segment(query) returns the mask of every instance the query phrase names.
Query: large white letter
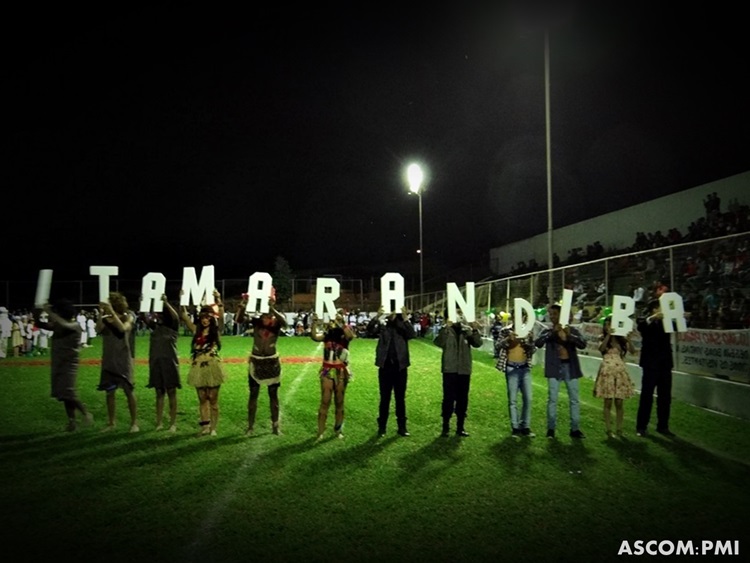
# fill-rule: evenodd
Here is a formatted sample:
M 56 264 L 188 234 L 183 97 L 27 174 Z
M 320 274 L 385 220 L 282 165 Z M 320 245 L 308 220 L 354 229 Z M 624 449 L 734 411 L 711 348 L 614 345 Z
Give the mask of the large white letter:
M 571 310 L 572 302 L 573 291 L 569 289 L 563 289 L 563 296 L 561 304 L 560 317 L 560 324 L 564 327 L 568 325 L 570 318 L 570 314 Z
M 519 339 L 527 336 L 534 326 L 536 317 L 532 304 L 523 298 L 514 298 L 514 327 L 513 329 Z M 523 313 L 526 312 L 527 318 L 525 324 L 523 321 Z
M 182 286 L 183 294 L 181 295 L 180 304 L 185 306 L 189 305 L 192 297 L 192 302 L 196 305 L 203 303 L 210 305 L 214 304 L 213 291 L 215 287 L 214 272 L 214 265 L 203 266 L 201 274 L 200 283 L 197 281 L 195 268 L 191 267 L 183 267 L 183 281 Z
M 475 322 L 475 299 L 474 282 L 466 282 L 466 299 L 463 298 L 457 284 L 450 282 L 447 285 L 447 301 L 448 317 L 452 322 L 457 322 L 457 304 L 463 312 L 464 318 L 466 322 Z
M 628 296 L 615 295 L 613 298 L 611 326 L 614 335 L 627 336 L 633 329 L 633 320 L 629 317 L 635 312 L 635 302 L 633 298 Z
M 99 302 L 109 302 L 110 285 L 109 280 L 110 276 L 114 276 L 118 275 L 119 270 L 117 266 L 90 266 L 90 275 L 95 276 L 99 276 Z
M 384 274 L 381 278 L 381 305 L 385 313 L 401 312 L 404 305 L 404 279 L 401 274 L 392 272 Z
M 144 313 L 152 310 L 155 312 L 163 312 L 163 303 L 160 297 L 165 293 L 166 277 L 161 273 L 151 272 L 142 277 L 141 301 L 139 311 Z
M 49 300 L 53 270 L 49 269 L 44 269 L 39 271 L 38 281 L 35 299 L 35 306 L 40 308 L 49 301 Z
M 272 287 L 273 280 L 270 274 L 263 272 L 256 272 L 249 277 L 248 288 L 248 299 L 246 307 L 246 312 L 256 312 L 265 313 L 269 312 L 269 302 L 272 292 Z
M 331 319 L 335 318 L 336 314 L 336 309 L 334 301 L 340 296 L 340 284 L 336 278 L 317 278 L 316 292 L 315 311 L 318 318 L 322 319 L 326 311 Z
M 676 324 L 678 332 L 687 332 L 687 326 L 684 315 L 683 301 L 679 294 L 672 292 L 665 292 L 659 298 L 660 307 L 663 315 L 662 321 L 665 332 L 670 333 L 674 332 L 673 321 Z

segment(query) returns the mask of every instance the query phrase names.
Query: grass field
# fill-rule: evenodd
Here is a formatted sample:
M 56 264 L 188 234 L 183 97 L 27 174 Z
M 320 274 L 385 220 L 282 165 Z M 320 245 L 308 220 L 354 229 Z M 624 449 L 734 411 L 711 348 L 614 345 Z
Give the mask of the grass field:
M 546 382 L 535 367 L 532 425 L 539 438 L 511 439 L 504 380 L 489 355 L 475 352 L 466 439 L 440 437 L 440 350 L 427 340 L 412 341 L 407 404 L 411 437 L 398 437 L 393 414 L 386 438 L 376 438 L 378 394 L 373 339 L 352 342 L 353 380 L 347 392 L 345 440 L 333 438 L 333 408 L 329 415 L 330 438 L 316 444 L 319 345 L 308 338 L 282 338 L 281 436 L 271 435 L 267 395 L 261 393 L 255 437 L 245 437 L 248 392 L 245 360 L 251 341 L 241 337 L 224 337 L 223 357 L 230 377 L 220 395 L 221 416 L 217 437 L 196 437 L 198 416 L 196 392 L 185 385 L 179 392 L 178 433 L 154 432 L 155 402 L 153 391 L 146 388 L 148 338 L 137 338 L 137 393 L 141 433 L 130 435 L 124 394 L 117 397 L 118 430 L 101 434 L 106 416 L 104 395 L 96 390 L 100 341 L 82 352 L 78 391 L 95 415 L 95 425 L 66 434 L 63 405 L 49 397 L 49 367 L 43 357 L 1 361 L 0 473 L 4 509 L 0 518 L 4 551 L 11 561 L 312 561 L 614 561 L 623 540 L 737 541 L 747 553 L 750 501 L 750 422 L 674 402 L 672 424 L 678 439 L 633 437 L 637 397 L 626 402 L 626 439 L 608 440 L 604 435 L 600 401 L 593 398 L 590 378 L 581 383 L 583 442 L 567 437 L 567 394 L 561 390 L 557 440 L 544 439 Z M 180 337 L 181 357 L 187 357 L 189 338 Z

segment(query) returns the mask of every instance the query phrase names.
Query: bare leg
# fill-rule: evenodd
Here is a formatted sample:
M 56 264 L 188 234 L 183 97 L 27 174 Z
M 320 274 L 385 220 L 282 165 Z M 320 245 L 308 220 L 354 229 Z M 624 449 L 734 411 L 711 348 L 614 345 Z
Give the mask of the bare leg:
M 201 436 L 210 433 L 209 424 L 210 416 L 209 389 L 205 387 L 201 387 L 197 389 L 199 401 L 199 410 L 201 430 Z
M 339 437 L 343 437 L 342 428 L 344 418 L 344 403 L 346 387 L 346 382 L 342 378 L 336 381 L 335 390 L 335 427 Z
M 328 411 L 330 405 L 334 387 L 334 381 L 327 377 L 320 377 L 321 387 L 321 401 L 318 416 L 318 440 L 322 437 L 325 431 Z
M 279 415 L 280 411 L 278 393 L 279 386 L 269 386 L 268 391 L 270 407 L 272 426 L 272 434 L 280 434 L 279 425 Z
M 163 427 L 162 420 L 163 422 L 163 415 L 165 395 L 165 390 L 157 387 L 156 392 L 156 430 L 161 430 Z
M 127 386 L 123 388 L 126 395 L 131 422 L 130 433 L 139 432 L 139 428 L 137 424 L 137 402 L 132 388 Z
M 108 426 L 110 429 L 114 427 L 115 423 L 115 390 L 106 392 L 106 402 L 108 417 Z
M 219 415 L 219 408 L 218 403 L 219 393 L 220 387 L 213 387 L 208 389 L 208 394 L 210 409 L 210 423 L 209 427 L 211 436 L 216 436 L 216 428 L 218 423 Z
M 260 386 L 250 386 L 250 392 L 248 402 L 248 427 L 246 433 L 248 434 L 252 434 L 254 430 L 254 424 L 256 419 L 258 398 L 260 393 Z
M 169 402 L 169 408 L 170 422 L 169 431 L 173 433 L 176 429 L 177 401 L 177 397 L 176 388 L 170 388 L 166 390 Z

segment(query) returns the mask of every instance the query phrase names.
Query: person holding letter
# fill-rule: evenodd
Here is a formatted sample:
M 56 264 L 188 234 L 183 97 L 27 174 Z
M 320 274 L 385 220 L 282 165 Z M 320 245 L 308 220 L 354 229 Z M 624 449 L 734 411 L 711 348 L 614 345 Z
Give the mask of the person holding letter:
M 536 350 L 533 334 L 530 330 L 524 338 L 518 337 L 512 325 L 508 325 L 502 328 L 499 333 L 496 347 L 498 360 L 495 367 L 506 374 L 506 378 L 509 414 L 511 423 L 511 437 L 536 437 L 530 427 L 532 392 L 531 369 L 531 361 Z M 520 390 L 523 402 L 520 420 L 518 414 L 517 397 Z M 524 310 L 523 315 L 524 323 L 528 322 L 528 315 Z
M 156 431 L 163 430 L 163 413 L 166 394 L 169 402 L 169 422 L 168 431 L 172 433 L 176 432 L 177 398 L 177 391 L 181 386 L 177 345 L 179 325 L 179 317 L 177 312 L 169 302 L 166 295 L 162 295 L 163 311 L 153 313 L 153 315 L 142 314 L 142 319 L 150 331 L 149 364 L 149 379 L 147 387 L 155 389 L 156 397 Z
M 410 364 L 408 341 L 415 337 L 415 329 L 409 320 L 407 308 L 403 306 L 400 314 L 393 312 L 386 316 L 382 305 L 378 313 L 381 323 L 376 351 L 375 364 L 378 368 L 379 393 L 380 395 L 378 425 L 378 433 L 380 437 L 385 436 L 387 421 L 389 416 L 391 396 L 393 394 L 395 401 L 395 409 L 399 435 L 405 437 L 410 436 L 406 424 L 407 418 L 406 414 L 405 397 L 407 386 L 408 368 Z
M 51 396 L 59 401 L 63 402 L 68 419 L 67 431 L 76 431 L 76 410 L 80 412 L 85 423 L 90 425 L 93 421 L 92 415 L 78 397 L 77 388 L 77 380 L 81 342 L 80 327 L 76 319 L 76 312 L 73 303 L 68 300 L 59 300 L 52 309 L 48 304 L 43 305 L 43 310 L 47 313 L 48 321 L 40 321 L 39 326 L 43 329 L 52 331 L 51 358 Z
M 250 392 L 248 402 L 248 427 L 245 435 L 253 435 L 258 402 L 261 386 L 267 387 L 268 392 L 272 426 L 272 433 L 276 435 L 280 434 L 279 423 L 279 414 L 280 410 L 278 392 L 280 386 L 281 366 L 276 345 L 280 333 L 287 325 L 284 315 L 275 309 L 275 300 L 272 296 L 269 300 L 269 312 L 263 313 L 258 317 L 252 319 L 248 322 L 253 328 L 253 346 L 248 361 L 248 379 Z M 246 318 L 247 295 L 244 293 L 235 316 L 235 322 L 244 323 Z
M 348 367 L 349 359 L 349 343 L 355 336 L 339 309 L 334 319 L 328 323 L 324 333 L 319 330 L 321 322 L 315 314 L 311 328 L 311 340 L 323 343 L 324 358 L 320 372 L 321 400 L 318 415 L 318 441 L 322 440 L 325 431 L 328 411 L 333 396 L 335 404 L 335 423 L 334 430 L 337 438 L 343 438 L 344 406 L 345 392 L 350 376 Z
M 579 331 L 569 325 L 563 327 L 560 323 L 560 316 L 561 306 L 557 304 L 552 304 L 547 311 L 552 326 L 541 331 L 535 342 L 537 348 L 545 347 L 545 376 L 548 382 L 547 421 L 547 438 L 555 438 L 558 396 L 561 382 L 565 383 L 568 392 L 570 416 L 570 438 L 581 439 L 585 437 L 579 427 L 580 423 L 579 380 L 582 375 L 577 349 L 585 349 L 586 343 Z
M 198 325 L 194 324 L 187 313 L 186 305 L 181 306 L 181 319 L 193 336 L 191 343 L 191 353 L 192 361 L 188 376 L 188 383 L 196 388 L 199 401 L 199 409 L 201 430 L 199 436 L 209 435 L 213 436 L 217 435 L 216 429 L 219 418 L 219 407 L 218 403 L 220 387 L 226 380 L 226 375 L 219 356 L 221 345 L 220 335 L 222 330 L 223 318 L 223 306 L 218 291 L 214 290 L 214 295 L 216 310 L 211 305 L 202 306 L 198 314 Z
M 614 400 L 616 415 L 616 437 L 622 437 L 622 429 L 624 414 L 624 400 L 635 395 L 634 385 L 628 373 L 624 358 L 626 353 L 633 354 L 635 350 L 629 336 L 620 336 L 613 334 L 611 323 L 612 319 L 609 315 L 604 321 L 602 339 L 599 349 L 603 356 L 594 384 L 593 396 L 604 400 L 603 413 L 606 434 L 609 439 L 615 437 L 611 430 L 611 409 Z
M 132 341 L 131 336 L 135 326 L 135 319 L 133 314 L 129 309 L 127 301 L 124 295 L 118 292 L 111 292 L 109 296 L 109 301 L 100 303 L 100 313 L 96 328 L 97 333 L 101 335 L 103 346 L 100 379 L 98 390 L 106 391 L 106 402 L 108 414 L 108 424 L 103 430 L 113 430 L 115 426 L 115 393 L 118 388 L 122 389 L 126 396 L 131 420 L 130 433 L 139 432 L 136 416 L 137 408 L 134 392 L 135 381 L 134 376 Z
M 669 427 L 669 421 L 671 405 L 672 372 L 673 362 L 670 333 L 665 332 L 662 320 L 664 316 L 658 299 L 652 299 L 647 305 L 645 315 L 637 320 L 637 328 L 642 338 L 639 366 L 642 368 L 642 383 L 636 422 L 636 435 L 644 438 L 647 434 L 653 403 L 653 393 L 657 392 L 657 404 L 656 409 L 657 425 L 656 429 L 660 434 L 670 437 L 674 436 Z
M 459 321 L 453 322 L 446 311 L 444 316 L 448 319 L 435 338 L 434 343 L 442 349 L 441 365 L 443 388 L 442 409 L 442 437 L 448 437 L 450 432 L 450 419 L 455 411 L 457 420 L 456 437 L 468 437 L 469 433 L 465 429 L 465 421 L 467 414 L 472 366 L 472 360 L 471 347 L 480 348 L 482 344 L 482 337 L 478 330 L 479 326 L 476 322 L 466 324 Z

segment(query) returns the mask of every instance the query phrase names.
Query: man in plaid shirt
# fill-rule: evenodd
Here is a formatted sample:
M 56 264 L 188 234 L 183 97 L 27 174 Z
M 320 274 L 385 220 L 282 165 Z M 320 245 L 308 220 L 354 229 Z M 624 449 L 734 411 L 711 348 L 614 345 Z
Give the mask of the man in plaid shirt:
M 496 346 L 498 360 L 495 367 L 506 374 L 509 413 L 512 430 L 511 436 L 516 438 L 524 436 L 529 437 L 536 437 L 530 428 L 532 391 L 531 372 L 531 361 L 536 348 L 534 344 L 533 331 L 529 332 L 524 338 L 519 338 L 514 330 L 513 325 L 509 324 L 501 330 Z M 517 399 L 520 390 L 523 402 L 520 419 L 518 414 Z M 524 324 L 528 322 L 528 316 L 524 311 L 523 316 Z

